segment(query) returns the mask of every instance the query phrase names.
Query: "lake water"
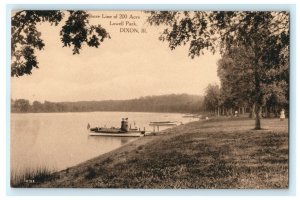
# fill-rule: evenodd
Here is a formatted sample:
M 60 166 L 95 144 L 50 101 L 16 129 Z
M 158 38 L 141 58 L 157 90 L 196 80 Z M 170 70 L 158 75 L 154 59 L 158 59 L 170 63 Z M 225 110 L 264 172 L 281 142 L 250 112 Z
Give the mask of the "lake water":
M 93 127 L 97 126 L 116 127 L 120 127 L 121 118 L 129 117 L 129 124 L 135 125 L 142 129 L 145 127 L 147 132 L 153 130 L 149 125 L 149 121 L 176 121 L 185 123 L 196 119 L 183 117 L 183 114 L 169 113 L 152 113 L 130 112 L 82 112 L 80 113 L 41 113 L 11 114 L 11 133 L 10 137 L 11 145 L 11 170 L 15 173 L 21 173 L 26 170 L 46 167 L 55 170 L 61 170 L 70 167 L 97 156 L 108 152 L 136 139 L 137 138 L 128 138 L 89 136 L 87 128 L 88 123 Z

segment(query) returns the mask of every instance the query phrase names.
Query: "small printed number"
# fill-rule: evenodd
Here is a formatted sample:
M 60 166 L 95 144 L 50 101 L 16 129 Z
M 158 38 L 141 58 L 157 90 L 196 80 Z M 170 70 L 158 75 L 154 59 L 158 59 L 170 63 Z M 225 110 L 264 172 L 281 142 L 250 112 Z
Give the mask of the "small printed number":
M 127 19 L 127 14 L 119 14 L 119 18 L 122 19 Z

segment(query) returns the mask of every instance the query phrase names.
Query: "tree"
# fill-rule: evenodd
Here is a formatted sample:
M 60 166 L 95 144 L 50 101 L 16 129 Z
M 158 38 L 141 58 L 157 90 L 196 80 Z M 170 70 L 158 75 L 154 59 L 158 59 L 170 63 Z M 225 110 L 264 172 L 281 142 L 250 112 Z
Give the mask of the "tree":
M 274 83 L 268 87 L 266 99 L 266 114 L 269 115 L 272 113 L 276 116 L 278 116 L 279 113 L 282 108 L 288 109 L 288 82 L 286 82 L 283 80 L 282 80 L 275 83 Z
M 57 108 L 55 103 L 47 101 L 44 101 L 43 108 L 44 106 L 44 111 L 47 112 L 57 112 Z
M 253 59 L 246 63 L 247 67 L 251 68 L 253 74 L 252 78 L 255 93 L 251 95 L 255 109 L 256 117 L 255 129 L 261 129 L 260 116 L 261 110 L 266 93 L 266 85 L 271 85 L 271 82 L 276 82 L 275 76 L 272 75 L 273 72 L 279 70 L 284 66 L 288 66 L 289 58 L 289 13 L 285 12 L 228 12 L 211 12 L 197 11 L 193 12 L 165 11 L 152 11 L 148 19 L 149 25 L 162 25 L 166 26 L 159 39 L 168 42 L 169 46 L 172 50 L 181 45 L 189 45 L 189 50 L 188 55 L 192 58 L 204 54 L 206 50 L 214 52 L 219 48 L 221 55 L 230 54 L 232 46 L 245 48 L 250 51 Z
M 205 94 L 204 101 L 204 105 L 206 110 L 212 111 L 218 114 L 219 115 L 220 96 L 220 90 L 219 86 L 215 84 L 216 85 L 209 84 L 206 89 Z
M 220 103 L 223 109 L 222 110 L 224 109 L 228 110 L 228 109 L 232 110 L 232 108 L 235 108 L 243 104 L 243 100 L 241 94 L 241 88 L 236 86 L 240 86 L 240 75 L 238 71 L 235 67 L 233 59 L 226 55 L 224 55 L 218 62 L 218 68 L 217 72 L 220 79 L 221 86 L 220 91 Z M 242 90 L 246 89 L 242 87 Z M 227 110 L 226 113 L 228 113 Z
M 255 95 L 257 91 L 254 80 L 255 80 L 255 69 L 253 68 L 252 61 L 254 58 L 252 49 L 243 47 L 231 47 L 232 50 L 224 55 L 218 63 L 218 75 L 221 81 L 221 93 L 223 93 L 222 97 L 225 102 L 227 101 L 232 102 L 232 106 L 245 105 L 250 104 L 255 110 Z M 279 105 L 283 105 L 287 103 L 288 96 L 288 92 L 287 88 L 288 84 L 288 80 L 284 78 L 287 70 L 288 70 L 288 66 L 282 66 L 276 69 L 272 68 L 261 68 L 260 76 L 263 77 L 259 88 L 262 88 L 262 102 L 261 106 L 265 106 L 265 114 L 269 113 L 271 107 L 275 107 Z
M 29 112 L 31 107 L 29 101 L 24 99 L 18 99 L 14 101 L 14 104 L 12 104 L 13 108 L 12 107 L 12 111 L 16 112 L 20 112 L 24 113 L 25 112 Z
M 38 101 L 34 101 L 32 105 L 32 111 L 35 112 L 43 112 L 44 110 L 43 104 L 42 103 Z
M 223 106 L 228 109 L 248 106 L 248 105 L 254 108 L 253 105 L 255 101 L 254 97 L 256 93 L 254 79 L 254 71 L 251 64 L 254 58 L 251 49 L 243 47 L 231 47 L 230 51 L 225 53 L 222 57 L 218 62 L 218 75 L 220 79 L 221 85 L 221 97 Z
M 83 45 L 87 45 L 91 47 L 98 47 L 105 39 L 110 37 L 107 31 L 99 25 L 90 25 L 88 20 L 89 14 L 84 11 L 48 11 L 22 10 L 14 13 L 11 19 L 11 77 L 17 76 L 15 77 L 31 74 L 33 68 L 38 68 L 38 62 L 35 54 L 35 50 L 42 50 L 45 45 L 40 33 L 37 29 L 37 24 L 41 23 L 48 22 L 52 25 L 57 26 L 67 15 L 67 18 L 60 32 L 61 40 L 63 47 L 73 47 L 73 54 L 78 54 Z

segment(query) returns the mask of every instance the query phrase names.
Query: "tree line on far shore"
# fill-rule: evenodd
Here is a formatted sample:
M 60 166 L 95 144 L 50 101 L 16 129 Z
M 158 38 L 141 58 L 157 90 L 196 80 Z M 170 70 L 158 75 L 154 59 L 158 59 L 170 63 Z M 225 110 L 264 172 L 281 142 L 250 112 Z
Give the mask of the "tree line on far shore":
M 64 102 L 56 102 L 44 101 L 43 103 L 38 101 L 29 102 L 29 100 L 23 99 L 11 99 L 11 112 L 16 113 L 24 113 L 57 112 L 82 112 L 105 111 L 111 111 L 152 112 L 167 112 L 190 113 L 194 113 L 198 112 L 203 109 L 200 107 L 203 103 L 203 97 L 198 95 L 178 94 L 169 94 L 171 95 L 148 96 L 135 99 L 125 100 L 115 100 L 93 101 Z
M 153 96 L 149 96 L 126 100 L 115 100 L 93 101 L 64 102 L 36 101 L 31 102 L 26 99 L 11 99 L 11 113 L 34 113 L 67 112 L 83 112 L 106 111 L 143 112 L 166 112 L 189 113 L 205 113 L 210 115 L 223 116 L 233 116 L 235 111 L 238 111 L 239 115 L 247 114 L 251 117 L 255 117 L 254 111 L 251 102 L 241 101 L 241 99 L 237 98 L 240 95 L 234 96 L 226 95 L 225 91 L 216 84 L 209 84 L 206 89 L 204 96 L 183 94 L 176 94 Z M 263 108 L 263 117 L 277 117 L 282 108 L 286 109 L 286 113 L 288 110 L 288 102 L 283 98 L 278 98 L 276 94 L 270 96 Z M 228 96 L 233 99 L 231 102 L 230 99 L 226 99 Z

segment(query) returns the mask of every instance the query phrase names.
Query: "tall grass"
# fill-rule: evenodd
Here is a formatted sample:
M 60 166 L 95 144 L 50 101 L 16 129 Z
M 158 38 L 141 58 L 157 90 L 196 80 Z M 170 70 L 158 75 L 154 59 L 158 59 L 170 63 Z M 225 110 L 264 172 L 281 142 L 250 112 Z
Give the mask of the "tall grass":
M 49 180 L 53 179 L 52 173 L 54 172 L 54 169 L 51 169 L 47 167 L 39 167 L 32 169 L 28 168 L 24 170 L 16 171 L 11 171 L 11 177 L 10 184 L 11 182 L 11 187 L 25 187 L 23 186 L 29 187 L 34 185 L 35 184 L 41 183 L 47 180 Z

